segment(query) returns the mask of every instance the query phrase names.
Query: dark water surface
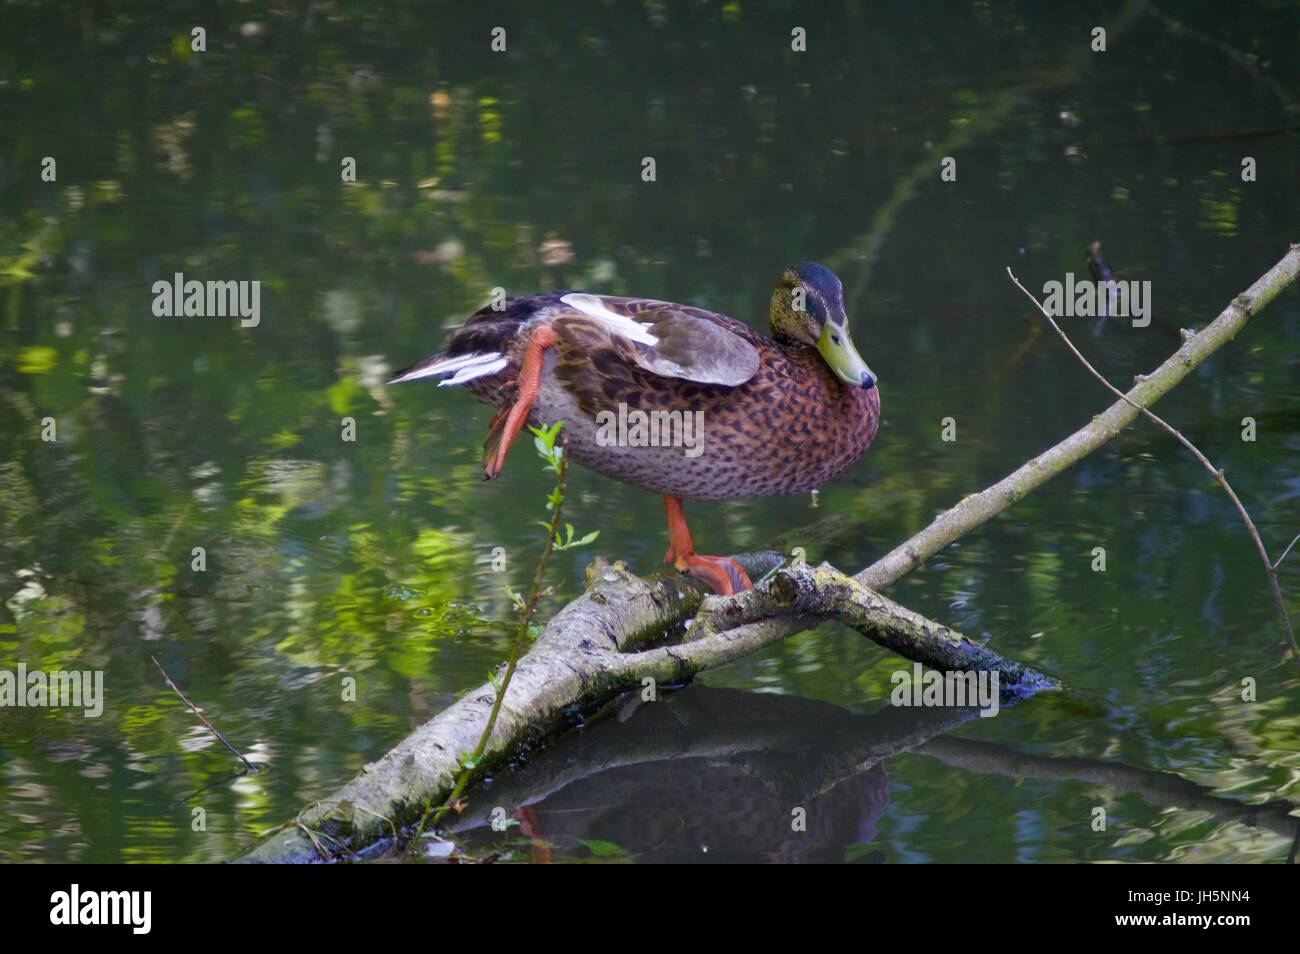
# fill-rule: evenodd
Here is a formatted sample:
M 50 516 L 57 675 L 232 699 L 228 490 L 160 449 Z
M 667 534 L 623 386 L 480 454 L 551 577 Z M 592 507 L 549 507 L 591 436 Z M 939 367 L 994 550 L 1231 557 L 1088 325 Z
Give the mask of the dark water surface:
M 0 4 L 0 668 L 102 669 L 107 701 L 99 719 L 59 709 L 0 709 L 0 861 L 191 861 L 223 859 L 348 779 L 506 657 L 512 628 L 506 586 L 523 587 L 536 557 L 548 480 L 525 447 L 493 484 L 480 481 L 479 448 L 490 411 L 461 394 L 419 385 L 384 389 L 385 373 L 426 355 L 498 285 L 514 293 L 568 286 L 666 298 L 718 309 L 765 329 L 767 297 L 784 266 L 815 258 L 843 277 L 855 341 L 882 382 L 883 426 L 867 456 L 818 495 L 692 506 L 692 528 L 705 553 L 756 550 L 779 538 L 853 571 L 1099 413 L 1110 401 L 1005 278 L 1010 264 L 1029 287 L 1086 273 L 1082 250 L 1095 239 L 1120 278 L 1151 281 L 1155 319 L 1147 329 L 1067 321 L 1082 350 L 1117 384 L 1153 367 L 1296 242 L 1300 11 L 1294 3 L 1158 5 L 682 3 L 431 5 L 400 13 L 369 4 L 253 2 L 196 17 L 174 2 L 63 15 L 35 3 Z M 890 674 L 908 665 L 847 630 L 829 625 L 709 675 L 663 704 L 603 723 L 499 776 L 474 805 L 534 803 L 521 829 L 469 836 L 524 860 L 1285 861 L 1296 829 L 1285 804 L 1248 817 L 1239 808 L 1300 796 L 1300 685 L 1252 546 L 1227 498 L 1169 437 L 1140 425 L 893 587 L 893 597 L 1069 682 L 1073 693 L 1032 699 L 987 720 L 889 709 Z M 1159 406 L 1229 475 L 1275 557 L 1300 527 L 1300 296 L 1292 289 Z M 655 569 L 666 546 L 660 501 L 590 473 L 574 472 L 567 516 L 597 544 L 556 556 L 548 614 L 576 593 L 593 553 Z M 261 281 L 261 320 L 154 317 L 152 282 L 174 275 Z M 232 779 L 238 764 L 166 688 L 151 655 L 262 772 Z M 1300 558 L 1280 568 L 1293 615 L 1300 615 Z M 791 805 L 808 808 L 805 838 L 790 834 Z M 207 52 L 190 51 L 190 27 L 207 27 Z M 808 29 L 808 53 L 789 51 L 793 27 Z M 1088 49 L 1095 25 L 1108 27 L 1106 53 Z M 508 52 L 489 51 L 495 25 L 507 27 Z M 957 181 L 940 181 L 941 157 L 956 158 Z M 359 181 L 340 182 L 340 161 L 351 156 Z M 45 156 L 57 160 L 57 182 L 40 181 Z M 340 440 L 341 418 L 356 419 L 357 440 Z M 505 548 L 507 573 L 492 572 L 493 547 Z M 642 158 L 656 159 L 657 181 L 642 181 Z

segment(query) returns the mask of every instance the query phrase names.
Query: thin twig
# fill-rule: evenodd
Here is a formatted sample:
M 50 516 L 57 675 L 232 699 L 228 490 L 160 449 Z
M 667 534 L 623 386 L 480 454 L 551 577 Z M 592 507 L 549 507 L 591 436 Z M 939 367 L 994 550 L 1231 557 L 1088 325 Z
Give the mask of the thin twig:
M 1284 550 L 1272 567 L 1276 570 L 1279 567 L 1291 550 L 1300 539 L 1300 534 L 1297 534 Z
M 295 819 L 294 823 L 311 841 L 319 857 L 326 859 L 334 858 L 336 853 L 327 849 L 320 843 L 320 838 L 326 839 L 341 849 L 341 843 L 322 832 L 316 832 L 300 820 Z
M 1238 510 L 1264 564 L 1275 602 L 1289 639 L 1294 657 L 1300 666 L 1300 651 L 1277 578 L 1276 569 L 1249 513 L 1229 483 L 1222 468 L 1216 468 L 1200 450 L 1178 430 L 1144 406 L 1138 404 L 1110 383 L 1082 354 L 1038 299 L 1024 287 L 1008 267 L 1007 272 L 1011 280 L 1036 306 L 1071 351 L 1092 375 L 1117 397 L 1136 409 L 1180 442 L 1222 487 Z
M 516 636 L 500 686 L 496 692 L 487 721 L 467 764 L 463 764 L 453 789 L 441 805 L 431 812 L 427 810 L 415 830 L 412 843 L 416 843 L 430 818 L 436 825 L 455 804 L 466 788 L 473 774 L 473 767 L 481 760 L 493 733 L 506 693 L 514 674 L 528 636 L 530 624 L 538 603 L 543 594 L 543 583 L 547 564 L 559 532 L 567 481 L 568 456 L 562 451 L 556 465 L 556 495 L 546 540 L 536 567 L 528 600 L 522 605 Z
M 389 850 L 395 850 L 398 843 L 398 831 L 396 826 L 391 819 L 360 804 L 353 805 L 356 809 L 381 820 L 387 824 L 391 831 L 393 839 L 393 849 Z
M 244 763 L 250 771 L 257 774 L 260 770 L 226 739 L 176 685 L 155 657 L 151 656 L 152 660 L 170 687 L 190 709 L 200 722 L 214 734 L 218 740 Z
M 234 770 L 231 775 L 218 778 L 194 790 L 171 802 L 168 807 L 169 812 L 177 806 L 185 803 L 208 791 L 224 786 L 248 774 L 245 769 Z

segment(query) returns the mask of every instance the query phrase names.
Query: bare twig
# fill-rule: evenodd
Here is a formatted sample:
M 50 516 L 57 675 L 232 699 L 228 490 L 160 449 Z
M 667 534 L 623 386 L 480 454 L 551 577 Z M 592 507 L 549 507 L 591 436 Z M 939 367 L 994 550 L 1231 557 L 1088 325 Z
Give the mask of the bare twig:
M 1030 493 L 1104 445 L 1140 417 L 1138 406 L 1152 406 L 1216 351 L 1234 338 L 1250 321 L 1300 276 L 1300 245 L 1293 245 L 1275 265 L 1231 301 L 1213 321 L 1183 341 L 1178 350 L 1135 384 L 1125 399 L 1117 401 L 1083 426 L 988 487 L 968 495 L 936 517 L 929 525 L 855 575 L 857 579 L 874 590 L 883 590 L 961 537 L 1003 512 Z
M 1297 534 L 1284 550 L 1273 565 L 1275 570 L 1279 567 L 1291 550 L 1300 539 L 1300 534 Z
M 556 480 L 551 517 L 544 546 L 536 567 L 528 600 L 521 605 L 519 623 L 505 672 L 497 689 L 488 718 L 476 745 L 462 766 L 452 790 L 443 801 L 431 814 L 428 808 L 413 832 L 412 844 L 417 844 L 427 822 L 431 820 L 436 824 L 457 802 L 473 776 L 474 770 L 486 751 L 497 723 L 505 696 L 516 671 L 523 648 L 528 639 L 529 628 L 539 601 L 548 591 L 543 589 L 545 570 L 560 530 L 567 480 L 568 458 L 561 448 L 559 456 L 553 459 Z
M 323 832 L 319 832 L 315 831 L 300 820 L 295 819 L 294 824 L 299 829 L 310 839 L 318 855 L 322 858 L 327 858 L 331 857 L 331 852 L 322 845 L 320 839 L 324 838 L 340 848 L 342 847 L 336 840 L 331 838 Z
M 398 833 L 397 828 L 393 821 L 389 818 L 364 806 L 356 806 L 357 809 L 366 813 L 371 816 L 379 819 L 388 825 L 392 834 L 394 848 L 398 843 Z
M 259 769 L 226 739 L 222 734 L 183 693 L 169 676 L 155 657 L 150 657 L 169 686 L 190 709 L 192 712 L 207 729 L 212 732 L 221 743 L 243 762 L 246 767 L 253 773 L 259 773 Z
M 176 807 L 192 800 L 203 793 L 222 787 L 248 774 L 247 769 L 238 769 L 228 776 L 222 776 L 206 784 L 191 791 L 170 803 L 168 807 L 169 812 Z
M 1222 487 L 1237 509 L 1249 533 L 1264 564 L 1275 602 L 1289 639 L 1294 657 L 1300 665 L 1300 651 L 1277 578 L 1276 569 L 1249 513 L 1228 481 L 1222 468 L 1216 468 L 1199 449 L 1178 430 L 1144 406 L 1136 403 L 1109 382 L 1081 353 L 1051 315 L 1033 294 L 1024 287 L 1008 267 L 1007 272 L 1013 283 L 1030 299 L 1075 356 L 1098 381 L 1116 396 L 1136 409 L 1180 442 Z

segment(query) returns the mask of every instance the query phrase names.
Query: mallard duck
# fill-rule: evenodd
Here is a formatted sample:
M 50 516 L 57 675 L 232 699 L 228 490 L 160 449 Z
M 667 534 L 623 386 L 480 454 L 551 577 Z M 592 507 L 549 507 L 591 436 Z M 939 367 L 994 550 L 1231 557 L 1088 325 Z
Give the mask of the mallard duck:
M 662 495 L 666 507 L 670 545 L 665 561 L 724 595 L 749 588 L 750 580 L 736 560 L 696 553 L 683 511 L 682 499 L 707 500 L 807 492 L 846 470 L 865 452 L 876 434 L 881 409 L 876 379 L 851 341 L 839 278 L 821 265 L 809 262 L 784 271 L 770 301 L 771 339 L 722 314 L 664 301 L 561 291 L 515 297 L 476 313 L 450 337 L 446 349 L 393 375 L 392 383 L 434 378 L 440 386 L 459 386 L 496 409 L 484 446 L 484 477 L 491 480 L 501 473 L 507 452 L 526 423 L 542 427 L 563 420 L 562 440 L 570 459 L 605 476 Z

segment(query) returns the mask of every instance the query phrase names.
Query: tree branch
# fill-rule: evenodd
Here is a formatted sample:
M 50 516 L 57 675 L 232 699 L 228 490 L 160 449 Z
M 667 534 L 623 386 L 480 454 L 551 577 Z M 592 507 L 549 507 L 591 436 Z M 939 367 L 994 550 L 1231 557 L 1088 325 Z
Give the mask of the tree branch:
M 152 660 L 173 692 L 181 699 L 200 722 L 232 753 L 242 762 L 247 769 L 255 774 L 259 772 L 258 768 L 252 763 L 234 746 L 225 737 L 203 714 L 201 710 L 183 693 L 163 668 L 155 656 L 150 656 Z
M 969 496 L 934 520 L 929 526 L 858 574 L 857 580 L 875 589 L 883 589 L 974 528 L 981 525 L 1114 438 L 1140 415 L 1137 407 L 1151 407 L 1224 344 L 1232 340 L 1250 320 L 1296 279 L 1300 269 L 1300 245 L 1292 245 L 1287 254 L 1244 292 L 1232 300 L 1211 324 L 1185 341 L 1177 351 L 1150 374 L 1144 376 L 1118 401 L 1089 423 L 982 492 Z
M 1081 353 L 1038 299 L 1024 287 L 1008 267 L 1007 272 L 1013 283 L 1030 299 L 1071 351 L 1091 374 L 1106 388 L 1178 440 L 1222 487 L 1237 509 L 1252 539 L 1264 565 L 1276 606 L 1288 637 L 1294 658 L 1300 665 L 1300 651 L 1277 578 L 1276 568 L 1249 513 L 1228 481 L 1222 468 L 1216 468 L 1200 450 L 1178 430 L 1145 407 L 1137 404 L 1112 385 Z

